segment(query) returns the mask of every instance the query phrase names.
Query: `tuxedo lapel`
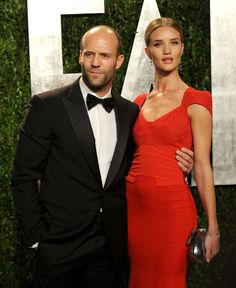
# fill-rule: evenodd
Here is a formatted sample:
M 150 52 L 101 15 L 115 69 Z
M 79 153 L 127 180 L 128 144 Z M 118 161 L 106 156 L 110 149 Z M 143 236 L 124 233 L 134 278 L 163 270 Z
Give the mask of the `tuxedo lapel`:
M 108 173 L 105 185 L 105 189 L 110 185 L 116 176 L 117 173 L 121 165 L 127 145 L 127 140 L 129 136 L 129 121 L 128 123 L 127 119 L 129 116 L 124 108 L 126 101 L 119 96 L 113 93 L 113 96 L 115 100 L 115 104 L 114 108 L 115 112 L 117 128 L 117 141 L 114 153 Z
M 101 186 L 101 178 L 98 163 L 95 144 L 95 140 L 90 122 L 87 111 L 81 91 L 79 85 L 79 80 L 78 80 L 72 84 L 69 94 L 61 99 L 65 107 L 71 121 L 73 127 L 75 131 L 78 141 L 90 168 Z

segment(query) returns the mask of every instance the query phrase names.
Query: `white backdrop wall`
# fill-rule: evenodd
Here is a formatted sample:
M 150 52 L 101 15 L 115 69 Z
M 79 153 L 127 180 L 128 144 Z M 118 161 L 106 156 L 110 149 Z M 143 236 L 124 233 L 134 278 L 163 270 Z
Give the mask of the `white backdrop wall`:
M 213 104 L 213 121 L 214 125 L 213 138 L 213 163 L 215 179 L 215 184 L 236 184 L 236 61 L 235 57 L 236 47 L 236 20 L 235 16 L 236 12 L 236 0 L 211 0 L 210 10 L 211 16 L 210 20 L 211 26 L 211 66 L 212 82 Z
M 234 54 L 236 50 L 236 1 L 232 0 L 210 0 L 211 46 L 211 65 L 213 104 L 213 118 L 214 122 L 213 141 L 213 165 L 216 185 L 227 185 L 236 184 L 236 101 L 234 100 L 236 92 L 236 63 Z M 32 0 L 28 0 L 28 14 L 31 80 L 31 86 L 32 94 L 38 93 L 70 83 L 77 78 L 80 74 L 63 74 L 62 46 L 61 25 L 60 19 L 62 14 L 91 14 L 91 18 L 94 13 L 105 13 L 104 0 L 57 0 L 57 5 L 52 1 L 44 0 L 38 1 Z M 150 85 L 153 81 L 153 72 L 148 59 L 144 53 L 143 31 L 142 27 L 146 27 L 149 21 L 160 16 L 158 8 L 158 0 L 144 0 L 135 38 L 130 58 L 122 91 L 122 95 L 129 95 L 129 99 L 133 100 L 135 96 L 145 91 L 149 91 Z M 43 21 L 41 21 L 43 15 Z

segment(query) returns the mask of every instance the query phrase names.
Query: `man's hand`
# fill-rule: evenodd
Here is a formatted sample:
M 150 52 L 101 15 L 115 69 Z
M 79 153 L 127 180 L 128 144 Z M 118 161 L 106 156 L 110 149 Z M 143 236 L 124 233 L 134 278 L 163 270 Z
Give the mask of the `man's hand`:
M 181 149 L 176 151 L 176 158 L 178 162 L 178 165 L 184 173 L 186 177 L 189 173 L 190 173 L 193 168 L 194 160 L 194 153 L 193 151 L 186 148 L 181 148 Z

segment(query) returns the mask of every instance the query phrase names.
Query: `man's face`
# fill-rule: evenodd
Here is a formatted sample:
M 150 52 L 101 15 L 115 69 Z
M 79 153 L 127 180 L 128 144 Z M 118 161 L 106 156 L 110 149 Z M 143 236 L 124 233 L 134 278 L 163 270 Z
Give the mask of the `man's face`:
M 83 41 L 82 49 L 80 52 L 79 62 L 81 66 L 82 72 L 82 76 L 83 80 L 88 87 L 98 95 L 102 97 L 103 96 L 108 93 L 112 85 L 112 82 L 114 78 L 115 72 L 122 64 L 124 59 L 123 55 L 117 55 L 117 45 L 118 41 L 114 33 L 110 31 L 103 29 L 95 29 L 85 35 Z

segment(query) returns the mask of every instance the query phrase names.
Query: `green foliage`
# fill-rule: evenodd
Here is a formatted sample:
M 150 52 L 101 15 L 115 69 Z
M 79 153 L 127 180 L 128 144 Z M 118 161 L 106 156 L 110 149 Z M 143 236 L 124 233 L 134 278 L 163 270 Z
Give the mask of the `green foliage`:
M 2 0 L 0 4 L 0 57 L 1 61 L 0 72 L 0 196 L 0 286 L 4 288 L 23 288 L 32 287 L 33 252 L 25 246 L 21 230 L 16 221 L 10 188 L 11 171 L 19 125 L 23 119 L 30 96 L 30 84 L 27 23 L 27 0 Z M 210 49 L 209 0 L 185 0 L 181 1 L 171 0 L 157 0 L 161 16 L 176 18 L 183 28 L 185 35 L 185 51 L 182 63 L 182 75 L 187 83 L 198 88 L 210 90 Z M 122 35 L 125 62 L 122 68 L 117 74 L 115 85 L 117 90 L 121 90 L 142 6 L 144 0 L 105 0 L 105 14 L 97 15 L 74 15 L 62 16 L 64 73 L 79 72 L 79 66 L 77 62 L 80 38 L 85 31 L 96 24 L 107 24 L 113 26 Z M 235 244 L 236 227 L 235 223 L 236 207 L 235 186 L 229 187 L 216 187 L 219 218 L 222 237 L 222 247 L 220 255 L 215 258 L 213 262 L 208 265 L 190 265 L 188 273 L 188 288 L 194 288 L 232 288 L 236 286 L 232 281 L 235 264 L 236 251 Z M 194 196 L 197 203 L 201 222 L 203 226 L 206 222 L 196 189 L 192 188 Z
M 143 1 L 144 0 L 128 0 L 124 1 L 120 0 L 105 0 L 105 14 L 90 16 L 92 15 L 71 15 L 62 17 L 63 48 L 64 62 L 64 69 L 65 73 L 71 73 L 80 72 L 80 68 L 78 64 L 78 56 L 80 40 L 83 34 L 89 29 L 94 26 L 102 24 L 111 26 L 118 31 L 122 38 L 123 48 L 123 52 L 125 56 L 125 61 L 118 73 L 115 80 L 114 85 L 118 91 L 121 91 L 128 63 L 139 18 Z
M 236 214 L 235 210 L 236 204 L 236 199 L 235 195 L 236 191 L 235 186 L 216 186 L 216 194 L 218 209 L 218 217 L 221 234 L 221 249 L 220 254 L 215 257 L 210 264 L 196 265 L 190 263 L 188 273 L 188 287 L 195 288 L 195 287 L 208 288 L 232 288 L 236 287 L 235 267 L 236 263 L 236 247 L 235 243 L 236 227 Z M 201 227 L 207 227 L 207 222 L 199 196 L 196 188 L 192 188 L 192 190 L 197 206 L 199 217 L 199 222 Z
M 158 3 L 159 10 L 162 17 L 170 17 L 176 19 L 183 29 L 185 41 L 185 49 L 182 60 L 182 66 L 181 73 L 185 81 L 190 85 L 199 89 L 205 89 L 210 90 L 211 86 L 210 79 L 211 78 L 210 71 L 210 27 L 209 0 L 203 0 L 180 1 L 170 0 L 168 1 L 164 0 L 160 0 Z
M 15 144 L 17 136 L 19 123 L 22 119 L 30 93 L 29 88 L 29 63 L 28 48 L 26 3 L 19 1 L 10 1 L 1 1 L 0 17 L 1 21 L 0 30 L 0 57 L 1 61 L 0 70 L 0 153 L 0 185 L 1 189 L 0 194 L 0 264 L 0 279 L 1 287 L 24 287 L 25 279 L 29 278 L 26 273 L 28 269 L 27 264 L 27 253 L 21 254 L 26 251 L 21 245 L 22 240 L 18 232 L 18 228 L 16 225 L 15 213 L 12 200 L 12 195 L 10 189 L 10 181 Z

